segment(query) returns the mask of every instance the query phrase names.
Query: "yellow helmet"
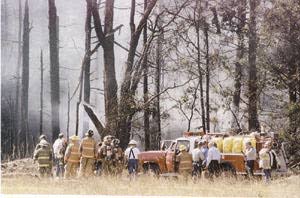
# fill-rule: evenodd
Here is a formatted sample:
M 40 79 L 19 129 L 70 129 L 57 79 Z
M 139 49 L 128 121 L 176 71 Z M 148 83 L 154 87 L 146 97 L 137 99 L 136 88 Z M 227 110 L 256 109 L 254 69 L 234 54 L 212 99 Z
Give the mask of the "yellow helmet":
M 179 151 L 181 151 L 186 150 L 186 146 L 184 145 L 180 145 L 179 147 Z
M 75 135 L 74 135 L 70 137 L 70 140 L 74 141 L 78 141 L 79 139 L 79 137 Z

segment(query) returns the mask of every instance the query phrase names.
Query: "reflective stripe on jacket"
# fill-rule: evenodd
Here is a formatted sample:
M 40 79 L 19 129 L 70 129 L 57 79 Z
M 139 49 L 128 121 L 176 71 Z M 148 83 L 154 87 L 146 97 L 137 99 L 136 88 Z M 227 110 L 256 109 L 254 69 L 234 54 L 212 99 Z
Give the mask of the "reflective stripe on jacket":
M 82 157 L 89 158 L 95 158 L 95 155 L 96 143 L 94 139 L 90 137 L 87 137 L 83 139 L 80 146 L 81 153 Z
M 52 155 L 51 151 L 48 148 L 44 149 L 46 148 L 41 148 L 39 149 L 38 149 L 35 155 L 35 159 L 37 159 L 39 167 L 50 167 L 52 160 L 51 154 Z
M 184 171 L 192 171 L 192 158 L 191 154 L 190 154 L 186 152 L 183 152 L 178 155 L 179 161 L 179 172 Z
M 70 147 L 66 150 L 70 153 L 68 153 L 69 157 L 68 157 L 67 161 L 73 163 L 79 163 L 80 161 L 80 154 L 81 156 L 79 149 L 79 144 L 75 144 L 71 143 L 68 147 Z

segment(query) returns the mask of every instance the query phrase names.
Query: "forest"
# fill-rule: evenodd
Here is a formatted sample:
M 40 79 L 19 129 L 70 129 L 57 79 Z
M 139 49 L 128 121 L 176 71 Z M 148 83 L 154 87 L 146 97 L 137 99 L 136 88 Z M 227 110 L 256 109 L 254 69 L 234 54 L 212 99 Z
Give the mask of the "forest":
M 288 153 L 292 164 L 299 164 L 300 156 L 300 0 L 108 0 L 74 0 L 70 1 L 58 0 L 1 0 L 1 160 L 11 160 L 31 156 L 40 135 L 45 134 L 53 142 L 61 131 L 68 137 L 74 134 L 81 136 L 89 129 L 93 129 L 97 134 L 99 139 L 109 134 L 121 139 L 121 148 L 126 148 L 130 139 L 134 138 L 140 142 L 142 150 L 158 149 L 160 140 L 180 137 L 184 131 L 225 132 L 265 131 L 278 133 L 281 139 L 289 143 Z

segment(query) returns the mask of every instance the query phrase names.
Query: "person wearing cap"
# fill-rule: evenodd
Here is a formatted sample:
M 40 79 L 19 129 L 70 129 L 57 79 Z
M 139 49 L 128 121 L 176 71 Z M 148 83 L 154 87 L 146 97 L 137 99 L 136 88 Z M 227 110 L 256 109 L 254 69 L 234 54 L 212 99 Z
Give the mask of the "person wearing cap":
M 42 177 L 47 177 L 51 176 L 52 166 L 52 153 L 50 149 L 49 150 L 48 145 L 46 141 L 42 141 L 40 144 L 41 148 L 40 148 L 35 152 L 34 157 L 34 161 L 37 161 L 38 163 L 38 170 L 41 178 Z
M 65 167 L 65 171 L 64 178 L 67 179 L 71 177 L 75 177 L 78 169 L 79 167 L 80 161 L 79 142 L 79 137 L 75 135 L 74 135 L 70 137 L 70 141 L 71 141 L 67 147 L 64 157 Z
M 200 142 L 195 142 L 195 144 L 196 148 L 192 150 L 192 154 L 193 166 L 192 176 L 199 177 L 201 177 L 202 169 L 202 162 L 203 162 L 205 158 L 203 153 L 202 153 L 201 149 L 203 142 L 199 141 Z
M 125 156 L 127 163 L 128 171 L 130 175 L 135 174 L 137 173 L 138 167 L 138 156 L 140 152 L 140 150 L 135 146 L 137 146 L 137 142 L 134 140 L 130 140 L 129 144 L 128 142 L 128 147 L 125 151 Z
M 215 175 L 217 177 L 219 176 L 220 170 L 220 165 L 221 155 L 219 151 L 216 147 L 214 142 L 212 140 L 210 143 L 209 141 L 208 147 L 209 149 L 207 155 L 206 169 L 208 169 L 209 173 L 209 177 L 211 178 Z
M 178 164 L 178 170 L 179 174 L 183 176 L 186 180 L 192 173 L 192 155 L 187 152 L 187 149 L 185 145 L 181 144 L 179 147 L 179 150 L 181 152 L 177 155 L 175 160 Z
M 257 157 L 256 153 L 256 149 L 253 147 L 251 142 L 249 141 L 250 142 L 246 142 L 245 146 L 245 150 L 244 154 L 245 158 L 245 166 L 248 176 L 253 176 L 254 172 L 253 174 L 254 167 L 254 163 Z
M 94 167 L 96 156 L 96 142 L 93 137 L 94 133 L 92 130 L 89 130 L 87 136 L 82 140 L 79 148 L 81 155 L 80 161 L 79 176 L 80 177 L 92 176 L 93 174 Z
M 112 143 L 112 136 L 110 135 L 108 135 L 104 137 L 102 147 L 101 145 L 99 156 L 102 163 L 102 168 L 103 172 L 107 175 L 112 173 L 113 171 L 113 165 L 114 153 L 114 149 Z
M 54 159 L 54 160 L 56 167 L 56 177 L 63 177 L 64 175 L 64 154 L 66 146 L 66 141 L 65 143 L 64 135 L 63 133 L 59 133 L 58 137 L 55 141 L 53 145 Z

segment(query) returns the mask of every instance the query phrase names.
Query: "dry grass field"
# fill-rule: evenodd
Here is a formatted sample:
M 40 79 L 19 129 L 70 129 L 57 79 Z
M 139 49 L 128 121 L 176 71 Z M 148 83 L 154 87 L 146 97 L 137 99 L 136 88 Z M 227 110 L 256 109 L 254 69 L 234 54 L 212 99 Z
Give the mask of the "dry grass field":
M 110 178 L 99 177 L 86 180 L 67 180 L 45 179 L 40 179 L 36 177 L 25 176 L 13 177 L 2 177 L 2 193 L 7 194 L 89 194 L 93 195 L 97 194 L 106 195 L 156 195 L 163 196 L 167 195 L 188 196 L 210 196 L 243 197 L 300 197 L 300 176 L 291 176 L 287 178 L 280 178 L 272 181 L 271 184 L 266 185 L 263 181 L 251 181 L 240 179 L 236 180 L 232 179 L 218 179 L 213 182 L 204 179 L 194 183 L 190 180 L 186 181 L 179 179 L 154 178 L 154 177 L 143 175 L 131 181 L 125 176 L 118 178 L 114 177 Z

